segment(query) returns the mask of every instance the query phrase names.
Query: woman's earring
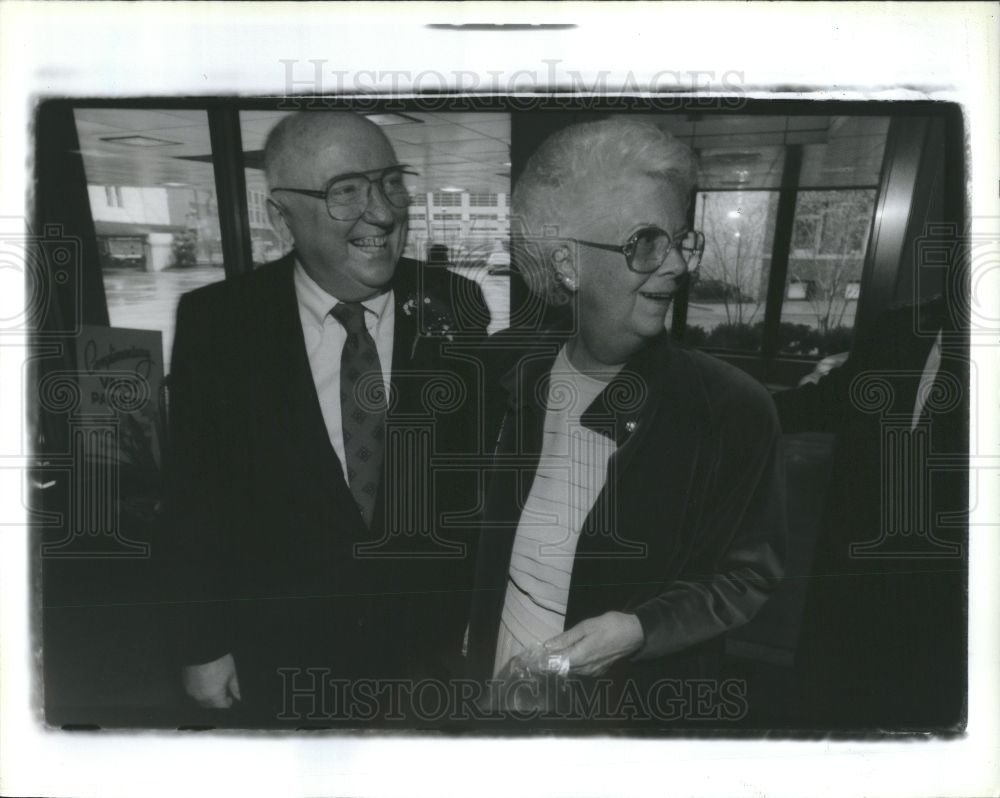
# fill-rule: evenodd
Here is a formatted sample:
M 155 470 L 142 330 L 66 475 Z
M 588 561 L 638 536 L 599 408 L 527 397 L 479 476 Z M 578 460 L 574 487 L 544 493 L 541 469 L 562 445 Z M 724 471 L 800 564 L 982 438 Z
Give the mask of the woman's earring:
M 556 280 L 563 285 L 566 289 L 571 291 L 575 290 L 575 281 L 572 276 L 561 269 L 560 265 L 567 260 L 567 252 L 563 249 L 559 249 L 552 253 L 552 259 L 556 265 L 553 271 Z

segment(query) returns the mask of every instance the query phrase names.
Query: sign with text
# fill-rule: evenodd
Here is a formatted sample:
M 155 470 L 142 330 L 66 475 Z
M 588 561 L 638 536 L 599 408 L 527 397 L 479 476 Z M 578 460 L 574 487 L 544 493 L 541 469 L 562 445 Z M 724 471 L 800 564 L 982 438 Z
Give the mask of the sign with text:
M 95 423 L 117 427 L 117 445 L 114 459 L 121 465 L 144 471 L 158 471 L 161 460 L 161 396 L 163 384 L 163 366 L 161 332 L 154 331 L 94 326 L 85 326 L 77 339 L 77 357 L 80 395 L 79 416 Z

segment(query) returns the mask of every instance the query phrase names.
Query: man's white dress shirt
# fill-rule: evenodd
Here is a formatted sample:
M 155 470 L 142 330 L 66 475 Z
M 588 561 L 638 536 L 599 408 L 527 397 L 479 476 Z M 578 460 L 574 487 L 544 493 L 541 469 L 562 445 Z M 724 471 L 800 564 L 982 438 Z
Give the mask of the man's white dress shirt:
M 329 313 L 340 301 L 325 291 L 307 273 L 298 261 L 294 270 L 294 285 L 309 363 L 328 435 L 347 479 L 340 396 L 340 372 L 342 351 L 348 334 L 342 324 Z M 392 290 L 364 301 L 366 326 L 376 345 L 388 397 L 393 349 L 395 305 Z

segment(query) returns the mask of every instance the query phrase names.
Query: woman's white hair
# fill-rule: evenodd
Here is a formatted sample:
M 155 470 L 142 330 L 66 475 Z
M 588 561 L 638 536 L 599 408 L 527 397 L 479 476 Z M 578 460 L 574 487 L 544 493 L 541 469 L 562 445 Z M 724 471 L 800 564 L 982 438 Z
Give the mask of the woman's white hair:
M 514 188 L 512 196 L 512 244 L 514 260 L 532 292 L 555 304 L 566 300 L 565 289 L 554 277 L 549 254 L 570 224 L 582 219 L 595 218 L 607 212 L 600 189 L 612 180 L 625 176 L 648 176 L 668 182 L 677 192 L 686 206 L 697 177 L 697 165 L 691 149 L 651 122 L 638 119 L 614 118 L 569 126 L 553 134 L 530 157 Z

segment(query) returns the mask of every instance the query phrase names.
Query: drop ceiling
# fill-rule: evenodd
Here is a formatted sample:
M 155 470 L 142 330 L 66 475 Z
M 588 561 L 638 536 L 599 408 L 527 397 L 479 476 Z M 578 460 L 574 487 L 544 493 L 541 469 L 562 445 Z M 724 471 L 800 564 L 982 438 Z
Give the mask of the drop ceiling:
M 214 188 L 207 114 L 204 110 L 87 109 L 76 109 L 75 116 L 88 182 L 99 185 L 147 186 L 182 185 L 209 190 Z M 459 187 L 471 192 L 509 193 L 510 119 L 506 113 L 450 113 L 408 112 L 388 120 L 382 128 L 394 146 L 401 161 L 413 165 L 420 174 L 414 185 L 415 191 L 432 192 L 445 186 Z M 268 131 L 287 113 L 283 112 L 245 111 L 240 114 L 243 143 L 248 162 L 256 167 Z M 248 187 L 264 190 L 263 174 L 259 168 L 247 168 Z M 142 140 L 130 144 L 114 138 L 142 136 Z
M 806 159 L 818 182 L 836 182 L 844 164 L 857 163 L 866 183 L 878 172 L 887 124 L 887 118 L 666 113 L 643 115 L 702 153 L 702 186 L 729 187 L 748 184 L 774 188 L 780 177 L 785 144 L 802 144 L 812 156 Z M 101 185 L 146 186 L 182 185 L 214 192 L 207 113 L 202 110 L 88 109 L 76 109 L 76 122 L 89 183 Z M 394 146 L 400 161 L 413 165 L 420 174 L 413 185 L 417 192 L 431 192 L 447 187 L 476 192 L 509 193 L 510 115 L 503 112 L 409 112 L 385 115 L 382 128 Z M 240 115 L 248 188 L 265 191 L 260 155 L 268 131 L 290 111 L 242 111 Z M 132 146 L 115 138 L 137 136 L 148 146 Z M 839 151 L 825 149 L 835 144 Z

